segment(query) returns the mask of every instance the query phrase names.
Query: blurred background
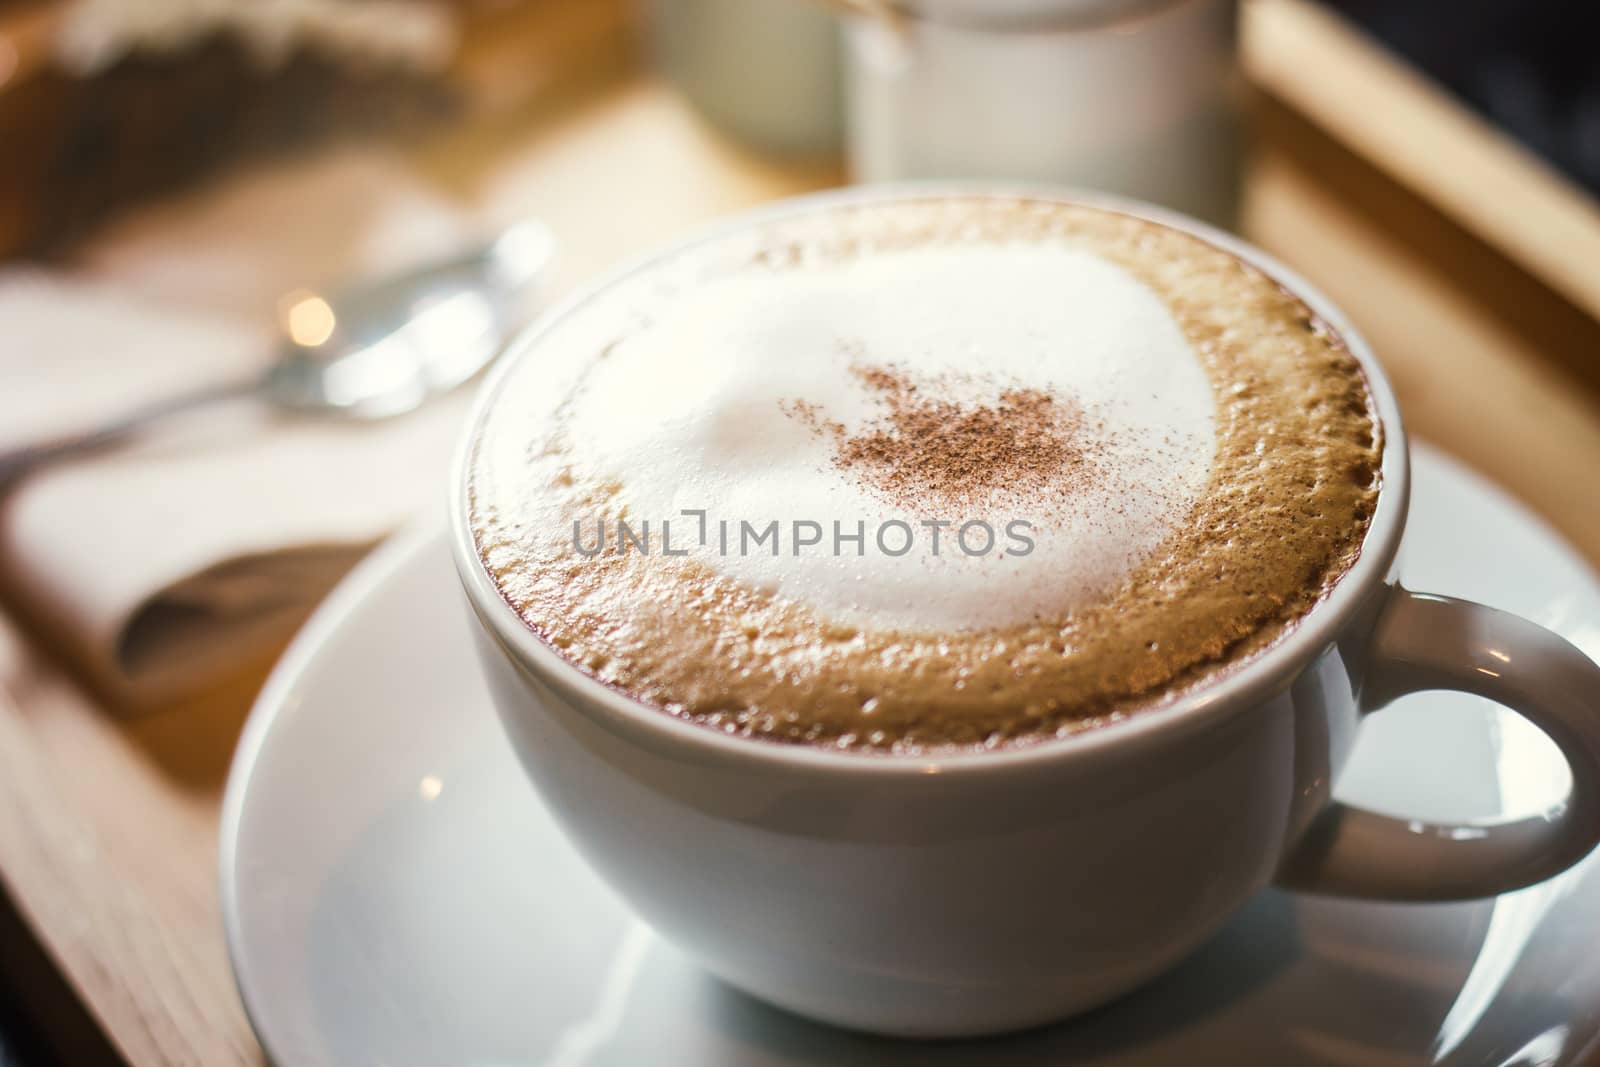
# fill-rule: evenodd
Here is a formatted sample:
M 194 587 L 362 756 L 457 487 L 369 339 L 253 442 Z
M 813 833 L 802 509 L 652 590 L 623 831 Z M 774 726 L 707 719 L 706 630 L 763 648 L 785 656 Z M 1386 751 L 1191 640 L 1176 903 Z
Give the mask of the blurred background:
M 229 1062 L 250 1039 L 229 987 L 211 906 L 216 799 L 245 710 L 286 639 L 347 569 L 389 532 L 432 515 L 472 379 L 519 325 L 597 270 L 708 219 L 770 199 L 851 182 L 970 177 L 1043 181 L 1148 200 L 1241 232 L 1325 289 L 1371 338 L 1392 374 L 1411 428 L 1519 494 L 1594 562 L 1600 562 L 1600 500 L 1590 491 L 1600 448 L 1600 6 L 1589 0 L 545 0 L 0 0 L 0 728 L 0 1063 L 4 1067 L 97 1061 L 102 1026 L 119 1049 L 162 1047 L 148 1062 Z M 99 962 L 95 911 L 63 889 L 54 852 L 16 849 L 54 811 L 69 811 L 104 842 L 108 877 L 138 885 L 146 942 L 200 946 L 181 994 L 120 979 Z M 186 997 L 212 995 L 219 1037 L 147 1022 Z M 44 1026 L 36 994 L 49 986 L 92 1006 Z M 54 768 L 26 790 L 7 780 L 7 761 Z M 62 1031 L 96 1049 L 63 1056 Z M 147 853 L 129 825 L 170 849 Z
M 926 0 L 899 16 L 878 0 L 654 0 L 637 46 L 655 59 L 709 121 L 753 149 L 794 157 L 847 155 L 852 176 L 870 178 L 988 173 L 1114 186 L 1219 218 L 1226 216 L 1224 176 L 1204 173 L 1209 201 L 1193 191 L 1197 171 L 1219 168 L 1216 142 L 1234 136 L 1229 116 L 1199 114 L 1235 59 L 1226 36 L 1236 5 L 1203 0 L 1174 4 L 1136 0 Z M 518 72 L 519 0 L 235 0 L 0 0 L 0 254 L 11 257 L 60 254 L 115 211 L 199 181 L 218 170 L 356 137 L 403 138 L 509 111 L 539 95 L 548 60 L 533 49 Z M 1579 0 L 1327 0 L 1331 5 L 1479 115 L 1589 190 L 1600 190 L 1600 66 L 1593 55 L 1600 10 Z M 1152 169 L 1152 158 L 1180 161 L 1186 173 L 1177 191 L 1125 172 Z M 593 27 L 617 14 L 618 0 L 569 0 Z M 1164 125 L 1159 134 L 1134 146 L 1127 127 Z M 1191 128 L 1179 132 L 1174 113 L 1186 107 Z M 1156 82 L 1185 103 L 1162 100 Z M 841 46 L 840 21 L 852 24 Z
M 15 257 L 59 253 L 115 210 L 193 182 L 220 168 L 354 136 L 409 136 L 538 94 L 538 55 L 530 56 L 522 86 L 514 69 L 518 0 L 325 0 L 319 3 L 174 0 L 0 0 L 0 125 L 6 157 L 0 176 L 0 253 Z M 1063 174 L 1086 184 L 1127 184 L 1135 194 L 1162 194 L 1162 187 L 1117 174 L 1118 139 L 1081 129 L 1107 119 L 1084 112 L 1122 106 L 1121 125 L 1142 122 L 1138 109 L 1162 106 L 1144 89 L 1112 97 L 1112 34 L 1083 34 L 1083 21 L 1116 22 L 1117 7 L 1146 22 L 1122 52 L 1143 82 L 1167 82 L 1195 103 L 1229 60 L 1218 19 L 1229 18 L 1235 5 L 1190 0 L 1177 8 L 1210 8 L 1210 13 L 1140 13 L 1161 3 L 1054 0 L 930 0 L 902 38 L 858 13 L 881 6 L 868 0 L 655 0 L 641 42 L 712 123 L 754 148 L 791 156 L 849 151 L 853 175 L 874 178 L 931 173 Z M 1591 51 L 1600 23 L 1595 6 L 1560 0 L 1327 0 L 1472 110 L 1590 190 L 1600 189 L 1600 69 Z M 991 106 L 1056 92 L 1047 111 L 1036 98 L 1022 115 L 997 114 Z M 607 18 L 617 0 L 571 0 L 591 22 Z M 972 136 L 984 111 L 989 123 L 1016 123 L 1016 136 Z M 1052 135 L 1080 142 L 1072 159 L 1036 147 Z M 840 47 L 837 14 L 853 6 L 851 42 Z M 1014 156 L 975 163 L 972 155 L 1008 147 Z M 1011 86 L 986 85 L 999 61 Z M 1013 145 L 1020 138 L 1036 142 L 1032 159 Z M 1167 40 L 1181 28 L 1206 43 Z M 1190 171 L 1203 150 L 1185 146 Z M 1219 138 L 1214 119 L 1202 139 Z

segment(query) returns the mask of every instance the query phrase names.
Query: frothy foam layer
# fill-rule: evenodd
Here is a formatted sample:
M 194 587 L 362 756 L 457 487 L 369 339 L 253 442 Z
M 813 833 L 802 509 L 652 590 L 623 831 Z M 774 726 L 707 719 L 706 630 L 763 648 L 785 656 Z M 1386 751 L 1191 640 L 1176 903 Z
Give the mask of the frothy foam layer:
M 682 249 L 566 312 L 511 369 L 479 429 L 470 470 L 471 514 L 483 560 L 507 599 L 537 633 L 591 674 L 671 713 L 736 733 L 865 749 L 990 744 L 1055 736 L 1170 698 L 1269 645 L 1324 593 L 1355 558 L 1375 499 L 1381 444 L 1359 365 L 1301 303 L 1255 269 L 1189 235 L 1119 214 L 1043 201 L 968 196 L 817 208 Z
M 796 521 L 818 523 L 827 536 L 819 551 L 765 550 L 704 553 L 705 563 L 719 572 L 852 625 L 931 629 L 990 627 L 1075 608 L 1117 585 L 1169 535 L 1207 485 L 1214 446 L 1211 383 L 1160 298 L 1124 270 L 1089 252 L 1063 245 L 1020 243 L 992 246 L 928 245 L 783 271 L 717 277 L 676 296 L 644 327 L 613 344 L 572 395 L 564 416 L 571 458 L 620 487 L 616 505 L 654 525 L 691 510 L 763 529 L 776 520 L 780 535 Z M 897 388 L 934 395 L 952 414 L 997 409 L 1006 395 L 1036 395 L 1058 411 L 1056 467 L 1015 492 L 1011 454 L 978 455 L 966 492 L 915 483 L 896 491 L 838 443 L 867 438 L 884 422 Z M 850 532 L 863 521 L 874 550 L 882 521 L 906 520 L 925 548 L 900 554 L 832 552 L 833 523 Z M 961 523 L 983 521 L 1000 536 L 1010 522 L 1025 522 L 1034 547 L 1028 556 L 968 555 L 956 541 Z M 924 521 L 951 523 L 947 546 L 935 557 Z M 977 548 L 988 536 L 973 526 L 966 547 Z M 887 547 L 897 550 L 904 538 L 897 526 Z

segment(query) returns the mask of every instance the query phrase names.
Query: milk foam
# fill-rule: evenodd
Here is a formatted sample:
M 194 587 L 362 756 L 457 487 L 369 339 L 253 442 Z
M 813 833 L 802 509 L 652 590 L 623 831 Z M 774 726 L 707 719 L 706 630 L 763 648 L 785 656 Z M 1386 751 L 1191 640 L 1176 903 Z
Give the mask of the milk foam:
M 774 520 L 868 525 L 867 555 L 834 555 L 827 544 L 795 556 L 785 534 L 779 555 L 697 553 L 708 565 L 761 591 L 801 601 L 823 615 L 854 624 L 917 630 L 990 627 L 1067 613 L 1120 583 L 1174 531 L 1208 484 L 1215 448 L 1215 407 L 1210 380 L 1168 308 L 1152 290 L 1111 261 L 1062 241 L 931 244 L 776 269 L 739 270 L 664 294 L 588 368 L 561 410 L 568 456 L 590 477 L 622 486 L 618 498 L 632 519 L 673 520 L 673 540 L 681 545 L 695 526 L 683 509 L 760 526 Z M 860 367 L 891 366 L 961 402 L 987 403 L 1009 389 L 1040 389 L 1083 412 L 1095 472 L 1031 490 L 960 502 L 893 500 L 836 462 L 827 436 L 788 414 L 799 401 L 852 431 L 882 417 L 882 402 L 860 380 Z M 892 520 L 986 520 L 1000 533 L 1013 520 L 1032 522 L 1033 552 L 966 556 L 946 537 L 935 557 L 920 529 L 916 549 L 898 558 L 877 553 L 870 542 L 877 523 Z

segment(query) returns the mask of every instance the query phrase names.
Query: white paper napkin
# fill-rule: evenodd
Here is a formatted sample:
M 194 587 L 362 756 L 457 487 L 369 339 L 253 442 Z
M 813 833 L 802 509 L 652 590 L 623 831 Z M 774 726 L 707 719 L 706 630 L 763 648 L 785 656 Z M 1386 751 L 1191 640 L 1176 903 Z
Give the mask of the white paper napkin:
M 205 685 L 280 642 L 364 549 L 421 509 L 443 507 L 445 468 L 469 389 L 390 422 L 354 423 L 281 415 L 257 400 L 232 401 L 171 419 L 124 448 L 43 470 L 0 498 L 0 566 L 9 595 L 56 637 L 118 703 L 138 708 Z M 467 213 L 431 189 L 397 160 L 371 151 L 350 152 L 228 179 L 208 191 L 148 210 L 107 232 L 68 269 L 16 267 L 0 270 L 0 448 L 87 427 L 151 399 L 252 374 L 274 356 L 276 298 L 295 287 L 334 284 L 401 269 L 456 250 L 479 229 Z

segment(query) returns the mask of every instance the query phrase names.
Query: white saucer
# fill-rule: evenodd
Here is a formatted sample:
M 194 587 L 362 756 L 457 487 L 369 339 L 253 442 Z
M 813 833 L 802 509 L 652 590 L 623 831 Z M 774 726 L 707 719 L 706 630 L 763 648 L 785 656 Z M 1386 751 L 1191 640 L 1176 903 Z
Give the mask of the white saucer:
M 263 1044 L 279 1067 L 533 1067 L 693 1067 L 834 1064 L 1164 1064 L 1551 1065 L 1579 1062 L 1600 1046 L 1600 854 L 1551 882 L 1494 900 L 1444 905 L 1354 903 L 1268 891 L 1186 964 L 1130 998 L 1075 1021 L 1001 1041 L 924 1044 L 871 1039 L 808 1024 L 721 986 L 652 935 L 578 859 L 549 820 L 501 737 L 471 657 L 465 614 L 442 535 L 416 535 L 383 549 L 351 576 L 302 633 L 262 694 L 241 742 L 224 807 L 222 901 L 239 987 Z M 1568 548 L 1517 504 L 1437 453 L 1417 448 L 1414 508 L 1402 572 L 1409 586 L 1475 598 L 1528 615 L 1600 655 L 1600 585 Z M 1565 792 L 1568 776 L 1551 744 L 1516 718 L 1474 698 L 1429 693 L 1370 720 L 1339 793 L 1391 811 L 1441 818 L 1533 812 Z

